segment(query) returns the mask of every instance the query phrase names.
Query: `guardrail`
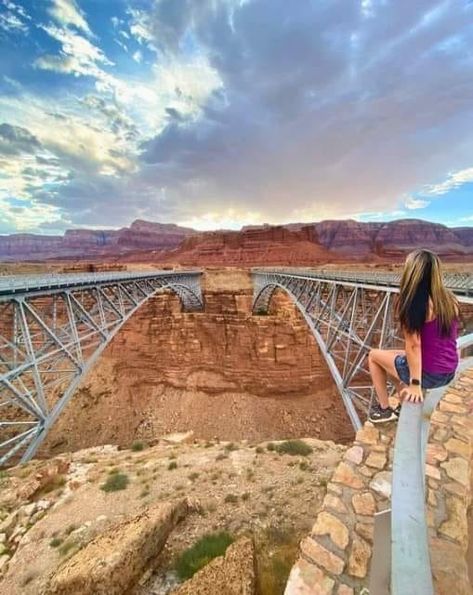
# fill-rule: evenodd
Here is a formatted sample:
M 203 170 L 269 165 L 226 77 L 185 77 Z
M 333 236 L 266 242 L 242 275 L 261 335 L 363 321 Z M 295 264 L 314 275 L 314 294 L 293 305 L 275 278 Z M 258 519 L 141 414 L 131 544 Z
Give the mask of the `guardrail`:
M 35 289 L 54 288 L 64 287 L 78 285 L 90 285 L 101 284 L 113 281 L 123 281 L 133 279 L 151 278 L 194 274 L 199 275 L 203 272 L 200 270 L 186 270 L 157 270 L 153 272 L 146 271 L 138 272 L 105 272 L 83 273 L 56 273 L 25 275 L 16 275 L 0 276 L 0 294 L 22 292 L 27 292 Z
M 271 269 L 254 269 L 254 272 L 266 273 L 272 272 L 305 278 L 314 278 L 337 281 L 345 281 L 349 283 L 364 283 L 370 285 L 397 288 L 401 279 L 401 273 L 358 271 L 339 271 L 333 272 L 324 270 L 296 269 L 285 268 L 283 269 Z M 443 277 L 446 287 L 458 294 L 469 295 L 473 295 L 473 274 L 469 273 L 445 273 Z
M 426 516 L 425 493 L 425 463 L 431 416 L 437 405 L 448 388 L 442 387 L 428 392 L 422 405 L 407 402 L 403 404 L 397 430 L 394 453 L 392 487 L 391 536 L 391 595 L 404 595 L 414 592 L 418 595 L 433 595 L 434 591 L 428 541 L 428 528 Z M 463 350 L 473 345 L 473 333 L 461 337 L 458 342 L 458 347 Z M 460 362 L 457 375 L 473 365 L 473 357 L 469 357 Z

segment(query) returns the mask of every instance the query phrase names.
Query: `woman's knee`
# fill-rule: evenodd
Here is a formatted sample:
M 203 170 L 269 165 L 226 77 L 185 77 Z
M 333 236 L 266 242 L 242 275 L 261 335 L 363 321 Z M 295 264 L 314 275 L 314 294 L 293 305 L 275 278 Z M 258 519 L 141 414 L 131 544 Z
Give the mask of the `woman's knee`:
M 374 348 L 375 349 L 370 349 L 369 353 L 368 354 L 368 360 L 373 363 L 374 361 L 374 364 L 377 360 L 379 354 L 382 350 Z

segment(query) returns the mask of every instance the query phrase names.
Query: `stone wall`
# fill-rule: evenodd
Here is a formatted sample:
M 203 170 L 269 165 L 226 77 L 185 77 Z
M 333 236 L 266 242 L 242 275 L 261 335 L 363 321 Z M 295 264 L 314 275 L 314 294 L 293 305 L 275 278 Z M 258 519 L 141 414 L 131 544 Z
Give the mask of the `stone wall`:
M 391 423 L 377 428 L 368 422 L 357 434 L 353 446 L 345 452 L 343 461 L 338 465 L 327 487 L 327 494 L 317 515 L 310 535 L 301 542 L 300 557 L 292 569 L 286 589 L 286 595 L 353 595 L 368 587 L 373 544 L 374 514 L 390 507 L 393 451 L 396 423 Z M 436 595 L 467 595 L 472 593 L 465 559 L 468 546 L 468 522 L 467 515 L 472 496 L 470 481 L 472 469 L 473 421 L 470 411 L 473 400 L 473 369 L 469 369 L 450 387 L 432 417 L 426 469 L 427 481 L 427 514 L 430 538 L 430 548 Z

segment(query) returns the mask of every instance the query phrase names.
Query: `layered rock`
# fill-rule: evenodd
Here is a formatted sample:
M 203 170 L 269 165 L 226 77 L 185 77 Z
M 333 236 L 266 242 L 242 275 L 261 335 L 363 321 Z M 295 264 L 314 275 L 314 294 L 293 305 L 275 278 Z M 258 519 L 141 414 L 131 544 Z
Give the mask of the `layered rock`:
M 238 232 L 207 232 L 195 235 L 184 241 L 181 247 L 166 258 L 170 261 L 188 265 L 212 264 L 248 266 L 269 264 L 294 265 L 312 265 L 337 260 L 336 255 L 330 253 L 318 243 L 317 234 L 313 226 L 306 226 L 296 231 L 290 230 L 283 226 L 265 226 L 258 228 L 245 228 Z
M 187 502 L 183 499 L 170 503 L 160 503 L 148 508 L 140 514 L 113 527 L 103 534 L 94 539 L 61 566 L 51 579 L 43 595 L 68 595 L 74 593 L 85 595 L 122 595 L 134 587 L 152 560 L 158 555 L 165 544 L 168 536 L 175 526 L 187 513 Z
M 127 445 L 137 438 L 148 440 L 167 433 L 193 430 L 197 438 L 256 439 L 273 439 L 305 435 L 344 441 L 352 435 L 352 429 L 325 362 L 305 322 L 285 294 L 276 294 L 269 316 L 251 316 L 251 291 L 238 292 L 219 289 L 205 293 L 205 313 L 182 313 L 178 299 L 173 294 L 153 298 L 134 315 L 107 348 L 96 367 L 85 380 L 55 426 L 48 440 L 48 448 L 65 450 L 112 442 Z
M 460 259 L 470 258 L 473 251 L 473 227 L 452 228 L 416 219 L 407 219 L 384 223 L 362 222 L 351 220 L 330 220 L 307 224 L 269 225 L 244 227 L 239 231 L 217 231 L 198 233 L 191 229 L 171 224 L 163 224 L 137 220 L 128 227 L 117 230 L 67 230 L 63 236 L 39 236 L 32 234 L 16 234 L 9 236 L 0 236 L 0 259 L 26 259 L 99 257 L 106 258 L 121 257 L 131 261 L 138 260 L 197 265 L 219 264 L 234 265 L 311 265 L 336 261 L 359 259 L 368 260 L 401 258 L 410 250 L 417 247 L 433 248 L 443 256 Z
M 172 224 L 163 224 L 136 220 L 128 227 L 116 230 L 100 230 L 80 229 L 66 230 L 63 236 L 47 236 L 31 234 L 16 234 L 0 236 L 0 258 L 6 260 L 18 259 L 23 260 L 31 259 L 64 258 L 79 258 L 96 256 L 107 257 L 114 256 L 137 250 L 151 250 L 155 251 L 170 250 L 179 246 L 186 237 L 195 231 Z

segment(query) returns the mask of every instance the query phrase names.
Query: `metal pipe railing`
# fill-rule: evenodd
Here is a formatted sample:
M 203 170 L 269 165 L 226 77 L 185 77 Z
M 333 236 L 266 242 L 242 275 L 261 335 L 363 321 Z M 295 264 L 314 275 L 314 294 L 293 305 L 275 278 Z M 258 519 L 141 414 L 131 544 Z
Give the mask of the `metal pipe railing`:
M 448 388 L 442 387 L 428 391 L 422 405 L 407 402 L 403 404 L 396 434 L 393 465 L 391 527 L 391 595 L 403 595 L 414 592 L 418 595 L 433 595 L 434 591 L 429 551 L 428 530 L 425 501 L 425 462 L 431 415 Z M 458 348 L 462 350 L 473 345 L 473 333 L 462 337 L 458 341 Z M 460 363 L 457 375 L 473 365 L 473 357 L 468 357 Z

